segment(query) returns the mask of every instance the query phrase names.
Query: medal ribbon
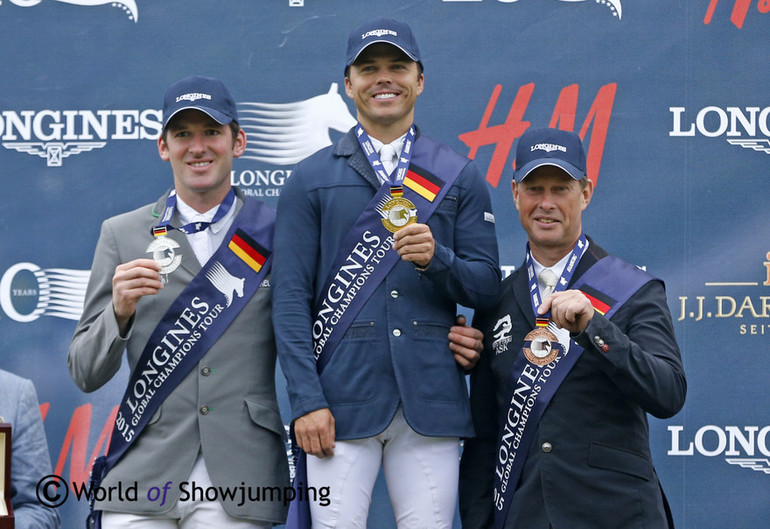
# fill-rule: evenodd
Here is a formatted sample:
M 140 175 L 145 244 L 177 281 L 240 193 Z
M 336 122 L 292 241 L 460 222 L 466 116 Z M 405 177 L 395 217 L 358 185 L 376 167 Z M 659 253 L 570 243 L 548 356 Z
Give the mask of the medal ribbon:
M 542 303 L 539 292 L 537 280 L 534 270 L 534 264 L 530 249 L 529 243 L 527 243 L 526 264 L 529 285 L 530 299 L 532 307 L 536 320 L 536 327 L 547 327 L 550 317 L 550 310 L 542 316 L 538 315 L 537 309 Z M 552 292 L 564 291 L 570 282 L 578 263 L 582 257 L 588 246 L 587 239 L 582 232 L 579 238 L 571 253 L 566 265 Z
M 151 229 L 154 236 L 164 236 L 169 229 L 175 229 L 185 234 L 189 235 L 203 231 L 223 218 L 228 213 L 235 202 L 235 194 L 232 188 L 231 188 L 210 222 L 199 221 L 187 224 L 179 227 L 175 227 L 170 224 L 176 208 L 177 196 L 175 189 L 169 193 L 164 211 L 159 223 Z
M 398 163 L 390 175 L 387 173 L 382 164 L 378 154 L 375 150 L 370 138 L 363 128 L 358 122 L 355 129 L 356 136 L 372 168 L 380 180 L 385 182 L 390 185 L 390 192 L 392 197 L 399 197 L 403 195 L 403 183 L 411 160 L 412 152 L 416 134 L 414 125 L 411 125 L 405 137 Z

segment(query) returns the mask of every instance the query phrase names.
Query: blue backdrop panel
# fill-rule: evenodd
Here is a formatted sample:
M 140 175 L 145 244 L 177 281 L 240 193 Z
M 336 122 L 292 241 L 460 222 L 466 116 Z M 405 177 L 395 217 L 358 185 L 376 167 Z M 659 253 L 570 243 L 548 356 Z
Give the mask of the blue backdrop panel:
M 159 159 L 157 149 L 162 95 L 169 84 L 192 73 L 220 77 L 231 88 L 250 139 L 249 151 L 234 164 L 233 183 L 273 206 L 295 162 L 336 139 L 354 123 L 355 109 L 344 91 L 343 60 L 348 30 L 376 14 L 407 20 L 416 33 L 425 60 L 425 89 L 417 104 L 417 122 L 425 132 L 475 159 L 488 181 L 496 216 L 502 266 L 506 272 L 522 263 L 525 239 L 512 205 L 510 186 L 515 141 L 528 126 L 551 125 L 580 132 L 588 145 L 589 171 L 598 188 L 584 218 L 585 230 L 611 251 L 665 279 L 690 386 L 684 411 L 668 421 L 650 420 L 655 462 L 680 529 L 764 527 L 770 514 L 770 394 L 766 391 L 770 330 L 770 225 L 767 212 L 770 151 L 770 105 L 767 101 L 770 7 L 762 0 L 711 0 L 659 2 L 568 0 L 426 0 L 422 1 L 296 0 L 210 2 L 206 0 L 7 0 L 0 3 L 0 42 L 3 52 L 0 87 L 0 367 L 33 379 L 39 392 L 54 470 L 72 483 L 86 479 L 92 456 L 104 451 L 112 411 L 127 381 L 126 367 L 101 390 L 84 395 L 70 382 L 65 355 L 78 316 L 101 220 L 153 200 L 171 184 L 170 167 Z M 369 527 L 393 527 L 393 515 L 381 482 L 375 493 Z M 88 505 L 72 496 L 59 508 L 66 528 L 81 526 Z M 290 417 L 281 374 L 277 373 L 285 418 Z

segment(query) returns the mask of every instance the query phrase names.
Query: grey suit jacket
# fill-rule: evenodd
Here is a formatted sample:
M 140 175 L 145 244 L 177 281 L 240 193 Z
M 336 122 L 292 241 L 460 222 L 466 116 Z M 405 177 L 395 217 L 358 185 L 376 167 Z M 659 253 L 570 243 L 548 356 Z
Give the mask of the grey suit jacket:
M 31 381 L 0 369 L 0 422 L 10 423 L 12 427 L 11 470 L 11 501 L 14 512 L 16 529 L 56 529 L 60 527 L 60 519 L 57 511 L 42 504 L 37 497 L 37 484 L 43 477 L 51 474 L 51 461 L 35 388 Z
M 168 511 L 184 490 L 191 493 L 193 484 L 185 484 L 198 454 L 202 454 L 214 487 L 251 487 L 254 495 L 264 487 L 283 487 L 289 485 L 284 426 L 279 413 L 275 389 L 275 347 L 271 319 L 271 294 L 267 280 L 208 353 L 168 397 L 132 446 L 101 482 L 105 488 L 122 484 L 123 490 L 136 483 L 138 490 L 137 501 L 120 501 L 116 498 L 97 503 L 96 509 L 133 513 L 159 513 Z M 120 337 L 112 305 L 112 278 L 117 264 L 148 256 L 146 250 L 152 239 L 151 231 L 165 205 L 165 195 L 155 203 L 109 219 L 103 223 L 94 258 L 83 311 L 68 352 L 68 363 L 71 376 L 78 386 L 86 392 L 94 391 L 112 378 L 118 370 L 125 349 L 129 366 L 133 370 L 150 335 L 170 305 L 201 268 L 184 234 L 173 229 L 168 236 L 180 244 L 181 265 L 168 276 L 168 282 L 157 295 L 145 296 L 139 301 L 132 326 L 126 339 Z M 241 501 L 239 493 L 232 500 L 220 502 L 231 516 L 267 522 L 284 523 L 285 507 L 281 501 Z M 147 491 L 153 487 L 162 487 L 172 481 L 165 505 L 147 500 Z M 239 194 L 238 211 L 242 205 L 244 197 Z

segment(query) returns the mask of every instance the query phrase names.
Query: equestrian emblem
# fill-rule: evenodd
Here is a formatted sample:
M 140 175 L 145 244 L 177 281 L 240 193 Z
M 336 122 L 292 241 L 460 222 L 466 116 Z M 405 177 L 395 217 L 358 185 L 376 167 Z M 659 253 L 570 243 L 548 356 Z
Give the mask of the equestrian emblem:
M 231 304 L 235 294 L 241 299 L 244 294 L 243 288 L 246 279 L 236 277 L 229 273 L 221 263 L 216 262 L 206 274 L 206 276 L 215 288 L 221 292 L 226 297 L 226 305 L 228 308 Z

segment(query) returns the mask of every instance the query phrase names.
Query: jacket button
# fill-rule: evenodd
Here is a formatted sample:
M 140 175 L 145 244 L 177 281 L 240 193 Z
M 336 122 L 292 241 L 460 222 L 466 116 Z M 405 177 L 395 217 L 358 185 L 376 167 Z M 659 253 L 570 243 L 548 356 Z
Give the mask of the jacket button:
M 541 450 L 545 453 L 550 453 L 552 450 L 552 444 L 548 442 L 546 442 L 541 445 Z
M 604 340 L 599 336 L 598 335 L 594 336 L 594 342 L 599 348 L 603 347 L 605 344 Z
M 204 376 L 208 376 L 210 375 L 212 371 L 210 367 L 208 366 L 206 366 L 201 369 L 201 374 Z
M 394 299 L 399 297 L 399 292 L 396 290 L 392 290 L 390 293 L 391 297 L 394 298 Z
M 210 410 L 208 406 L 205 405 L 200 407 L 200 412 L 202 415 L 206 415 L 208 414 Z
M 401 335 L 401 330 L 399 329 L 394 329 L 392 332 L 393 335 L 397 337 L 400 337 Z

